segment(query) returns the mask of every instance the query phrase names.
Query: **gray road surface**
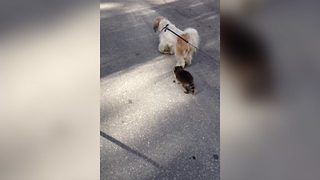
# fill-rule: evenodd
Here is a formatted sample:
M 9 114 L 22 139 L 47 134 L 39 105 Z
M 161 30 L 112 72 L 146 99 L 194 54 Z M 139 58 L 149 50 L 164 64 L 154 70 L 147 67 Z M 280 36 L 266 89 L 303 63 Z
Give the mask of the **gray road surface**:
M 219 2 L 215 0 L 129 0 L 102 1 L 100 5 L 101 17 L 101 138 L 101 159 L 101 180 L 136 180 L 159 179 L 179 179 L 184 180 L 219 179 L 220 166 L 219 161 L 219 109 L 220 105 L 219 98 L 219 9 Z M 201 38 L 200 49 L 214 58 L 209 58 L 197 52 L 193 59 L 193 64 L 186 69 L 193 74 L 198 92 L 195 96 L 184 94 L 182 87 L 172 82 L 174 78 L 173 73 L 175 62 L 174 56 L 160 54 L 157 49 L 158 43 L 158 36 L 152 29 L 153 19 L 158 15 L 165 16 L 178 27 L 182 29 L 193 27 L 197 29 Z

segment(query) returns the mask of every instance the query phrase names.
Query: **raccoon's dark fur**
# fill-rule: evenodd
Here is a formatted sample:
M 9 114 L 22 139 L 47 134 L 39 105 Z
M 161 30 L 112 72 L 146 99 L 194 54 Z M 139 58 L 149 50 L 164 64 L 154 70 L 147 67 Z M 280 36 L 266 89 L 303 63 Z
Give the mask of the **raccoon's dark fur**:
M 176 79 L 179 82 L 177 83 L 181 83 L 185 90 L 184 93 L 189 94 L 191 92 L 193 95 L 195 92 L 195 88 L 192 75 L 187 71 L 182 68 L 182 66 L 175 66 L 174 71 Z M 172 81 L 175 82 L 175 81 L 176 80 Z

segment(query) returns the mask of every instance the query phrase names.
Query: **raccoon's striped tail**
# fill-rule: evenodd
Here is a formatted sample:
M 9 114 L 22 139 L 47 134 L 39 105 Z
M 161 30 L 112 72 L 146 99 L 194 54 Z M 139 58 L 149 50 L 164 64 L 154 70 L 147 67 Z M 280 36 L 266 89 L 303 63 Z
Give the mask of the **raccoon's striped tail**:
M 192 81 L 189 85 L 189 89 L 190 87 L 189 91 L 193 94 L 195 94 L 195 87 L 193 82 Z

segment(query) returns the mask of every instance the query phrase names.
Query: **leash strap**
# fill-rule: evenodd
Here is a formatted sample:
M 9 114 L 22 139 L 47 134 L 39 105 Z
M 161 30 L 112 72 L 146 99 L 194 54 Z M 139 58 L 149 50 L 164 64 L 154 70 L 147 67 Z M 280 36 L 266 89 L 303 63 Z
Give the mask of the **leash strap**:
M 181 39 L 185 41 L 187 43 L 193 46 L 194 45 L 191 44 L 186 40 L 176 33 L 170 29 L 168 27 L 169 24 L 168 24 L 164 27 L 165 31 L 164 31 L 165 33 L 167 29 L 168 30 L 177 36 Z M 194 46 L 196 49 L 197 47 Z
M 165 28 L 165 32 L 167 28 L 168 28 L 169 24 L 165 24 L 167 25 L 161 29 L 163 30 L 160 31 L 160 34 Z

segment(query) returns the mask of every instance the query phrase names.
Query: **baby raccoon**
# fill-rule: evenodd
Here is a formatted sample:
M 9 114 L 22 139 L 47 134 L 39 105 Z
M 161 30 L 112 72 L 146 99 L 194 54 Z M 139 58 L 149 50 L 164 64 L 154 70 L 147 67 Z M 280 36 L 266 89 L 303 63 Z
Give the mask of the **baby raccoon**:
M 193 94 L 195 93 L 195 89 L 193 81 L 193 78 L 191 74 L 187 71 L 182 68 L 182 66 L 175 66 L 174 70 L 175 76 L 179 84 L 180 82 L 186 91 L 183 93 L 189 94 L 191 92 Z M 176 82 L 175 80 L 172 82 Z

